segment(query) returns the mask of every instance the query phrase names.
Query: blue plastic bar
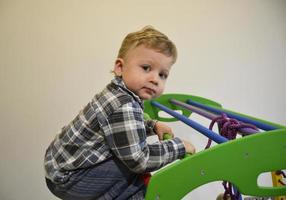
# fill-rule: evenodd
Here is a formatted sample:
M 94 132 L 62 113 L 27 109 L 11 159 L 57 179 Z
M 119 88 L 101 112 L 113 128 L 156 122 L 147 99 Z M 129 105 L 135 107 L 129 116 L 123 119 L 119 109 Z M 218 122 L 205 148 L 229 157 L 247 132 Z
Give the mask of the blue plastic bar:
M 216 114 L 223 114 L 223 113 L 227 114 L 228 117 L 234 118 L 240 121 L 247 123 L 252 124 L 261 129 L 267 131 L 278 129 L 279 128 L 263 123 L 256 120 L 241 116 L 240 115 L 225 111 L 202 104 L 191 100 L 190 98 L 187 102 L 189 104 L 206 110 Z
M 162 110 L 176 118 L 181 121 L 190 126 L 204 135 L 219 144 L 227 141 L 229 140 L 222 136 L 221 136 L 214 132 L 210 130 L 196 122 L 176 112 L 161 104 L 155 101 L 151 101 L 151 104 L 156 107 L 157 107 Z

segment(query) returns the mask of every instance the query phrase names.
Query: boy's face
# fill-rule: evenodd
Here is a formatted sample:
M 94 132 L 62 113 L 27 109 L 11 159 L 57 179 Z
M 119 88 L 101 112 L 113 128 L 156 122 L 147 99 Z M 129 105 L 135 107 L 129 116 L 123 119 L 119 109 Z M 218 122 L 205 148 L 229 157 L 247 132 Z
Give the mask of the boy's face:
M 160 96 L 164 90 L 166 81 L 170 71 L 172 63 L 172 57 L 169 57 L 153 49 L 147 47 L 143 45 L 139 45 L 139 46 L 129 51 L 124 59 L 118 58 L 115 63 L 114 71 L 117 76 L 121 76 L 127 88 L 133 92 L 137 95 L 143 100 L 148 100 Z

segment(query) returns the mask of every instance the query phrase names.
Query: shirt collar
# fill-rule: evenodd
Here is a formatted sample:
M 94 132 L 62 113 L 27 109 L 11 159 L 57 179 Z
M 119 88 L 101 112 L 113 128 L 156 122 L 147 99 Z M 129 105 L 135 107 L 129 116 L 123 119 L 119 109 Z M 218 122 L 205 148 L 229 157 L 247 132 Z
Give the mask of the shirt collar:
M 112 80 L 112 83 L 118 86 L 129 94 L 139 103 L 143 110 L 143 107 L 144 109 L 143 102 L 138 95 L 137 95 L 128 89 L 125 84 L 121 77 L 117 76 Z

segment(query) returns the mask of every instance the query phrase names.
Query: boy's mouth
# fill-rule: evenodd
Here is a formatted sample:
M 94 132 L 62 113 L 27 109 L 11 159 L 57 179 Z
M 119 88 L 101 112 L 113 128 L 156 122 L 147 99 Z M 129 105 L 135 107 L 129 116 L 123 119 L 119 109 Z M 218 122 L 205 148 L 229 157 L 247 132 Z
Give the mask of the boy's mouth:
M 148 94 L 152 95 L 152 96 L 156 94 L 156 91 L 150 88 L 144 87 L 144 89 Z

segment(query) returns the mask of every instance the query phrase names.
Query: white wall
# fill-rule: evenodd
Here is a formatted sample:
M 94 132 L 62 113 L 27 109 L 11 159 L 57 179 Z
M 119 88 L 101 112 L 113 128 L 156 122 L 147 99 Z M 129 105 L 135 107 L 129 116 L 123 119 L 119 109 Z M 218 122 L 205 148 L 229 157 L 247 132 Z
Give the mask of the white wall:
M 123 37 L 128 33 L 139 29 L 148 24 L 152 25 L 168 35 L 177 45 L 179 52 L 178 61 L 173 68 L 166 91 L 190 94 L 206 97 L 221 103 L 227 108 L 286 125 L 286 91 L 286 72 L 286 0 L 239 0 L 235 1 L 221 0 L 183 0 L 173 1 L 169 0 L 143 1 L 124 0 L 120 1 L 78 0 L 0 0 L 0 113 L 1 138 L 0 143 L 0 200 L 48 200 L 55 199 L 46 188 L 44 182 L 43 159 L 45 149 L 59 129 L 71 120 L 78 111 L 99 91 L 113 78 L 109 71 L 113 67 L 113 63 Z M 207 139 L 201 138 L 188 127 L 179 123 L 171 124 L 180 136 L 193 140 L 200 149 L 205 143 Z M 193 195 L 193 199 L 215 199 L 219 189 L 208 187 L 200 191 L 196 191 L 186 199 Z

